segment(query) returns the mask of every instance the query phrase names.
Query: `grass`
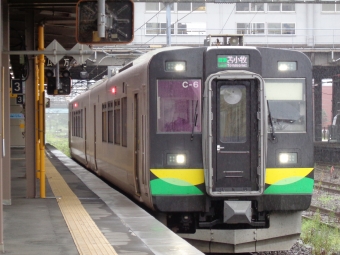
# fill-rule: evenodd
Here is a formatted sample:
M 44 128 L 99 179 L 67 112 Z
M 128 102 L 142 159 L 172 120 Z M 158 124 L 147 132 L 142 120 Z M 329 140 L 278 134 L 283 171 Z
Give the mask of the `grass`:
M 56 148 L 62 152 L 67 156 L 70 157 L 70 153 L 69 149 L 68 138 L 67 136 L 59 136 L 55 133 L 46 133 L 45 139 L 47 144 L 48 143 L 52 145 Z
M 326 194 L 326 195 L 324 194 L 322 195 L 317 199 L 324 205 L 325 205 L 332 201 L 332 197 L 331 196 Z
M 325 255 L 332 254 L 336 252 L 340 252 L 340 231 L 338 228 L 325 224 L 321 222 L 321 216 L 319 212 L 316 212 L 311 220 L 307 219 L 303 219 L 302 225 L 302 229 L 301 238 L 304 243 L 310 245 L 312 248 L 313 255 Z

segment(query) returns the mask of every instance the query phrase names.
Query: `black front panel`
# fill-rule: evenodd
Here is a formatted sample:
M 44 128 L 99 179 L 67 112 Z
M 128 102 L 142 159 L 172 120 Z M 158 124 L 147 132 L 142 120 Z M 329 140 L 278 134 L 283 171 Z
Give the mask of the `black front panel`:
M 306 124 L 305 132 L 286 132 L 287 128 L 274 134 L 276 138 L 273 142 L 271 138 L 271 133 L 268 133 L 268 145 L 267 168 L 283 168 L 288 167 L 292 168 L 307 167 L 314 167 L 313 144 L 313 112 L 312 79 L 312 68 L 310 60 L 302 53 L 285 50 L 280 50 L 268 48 L 259 48 L 263 58 L 263 64 L 262 66 L 264 78 L 275 78 L 282 79 L 283 83 L 286 80 L 303 79 L 305 84 L 305 93 L 304 97 L 306 102 L 306 111 L 304 120 Z M 284 165 L 279 163 L 277 159 L 279 154 L 283 151 L 292 152 L 299 152 L 299 150 L 302 152 L 297 155 L 298 159 L 295 164 Z M 278 61 L 296 62 L 296 70 L 282 71 L 278 70 Z M 275 116 L 275 105 L 270 104 L 270 109 Z M 292 119 L 291 115 L 288 119 Z M 269 124 L 269 131 L 270 129 L 270 122 Z M 280 104 L 279 107 L 283 108 Z
M 189 48 L 185 49 L 162 52 L 154 56 L 150 62 L 149 69 L 149 100 L 150 104 L 149 111 L 151 116 L 149 125 L 150 129 L 150 169 L 177 168 L 203 168 L 202 158 L 201 133 L 196 131 L 192 132 L 192 128 L 188 128 L 182 119 L 189 118 L 192 124 L 192 119 L 195 119 L 195 112 L 201 112 L 201 106 L 197 104 L 197 95 L 187 100 L 181 99 L 173 106 L 175 111 L 179 110 L 185 106 L 191 111 L 185 116 L 178 115 L 172 124 L 164 124 L 163 128 L 159 127 L 159 118 L 156 107 L 160 107 L 164 101 L 160 96 L 158 89 L 162 87 L 166 91 L 166 86 L 171 86 L 175 89 L 173 91 L 167 90 L 171 93 L 179 93 L 178 98 L 183 93 L 175 88 L 182 84 L 182 90 L 193 91 L 195 90 L 199 81 L 201 88 L 203 81 L 202 77 L 203 63 L 203 54 L 204 48 Z M 187 161 L 184 166 L 169 165 L 167 158 L 173 154 L 177 154 L 182 153 L 186 155 Z M 185 70 L 178 72 L 172 70 L 172 63 L 177 61 L 185 64 Z M 170 117 L 168 112 L 162 110 L 167 121 Z M 177 124 L 181 121 L 182 125 Z M 191 138 L 193 132 L 193 139 Z

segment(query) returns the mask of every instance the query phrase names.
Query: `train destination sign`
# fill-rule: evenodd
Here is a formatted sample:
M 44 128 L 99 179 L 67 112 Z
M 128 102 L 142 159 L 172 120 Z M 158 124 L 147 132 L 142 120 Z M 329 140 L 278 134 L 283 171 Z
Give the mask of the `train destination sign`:
M 220 68 L 248 68 L 249 66 L 249 55 L 218 55 L 217 58 L 217 67 Z

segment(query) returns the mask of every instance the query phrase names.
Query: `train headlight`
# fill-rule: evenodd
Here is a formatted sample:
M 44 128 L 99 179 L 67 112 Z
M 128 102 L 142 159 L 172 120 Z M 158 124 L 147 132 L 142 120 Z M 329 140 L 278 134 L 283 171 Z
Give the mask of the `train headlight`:
M 165 64 L 165 71 L 172 72 L 178 72 L 185 71 L 186 69 L 186 62 L 184 61 L 166 61 Z
M 186 163 L 186 155 L 184 154 L 167 154 L 167 165 L 185 165 Z
M 297 63 L 295 62 L 287 62 L 279 61 L 278 64 L 278 70 L 281 71 L 293 71 L 297 70 Z
M 297 153 L 295 152 L 291 153 L 279 153 L 279 163 L 282 164 L 297 164 Z

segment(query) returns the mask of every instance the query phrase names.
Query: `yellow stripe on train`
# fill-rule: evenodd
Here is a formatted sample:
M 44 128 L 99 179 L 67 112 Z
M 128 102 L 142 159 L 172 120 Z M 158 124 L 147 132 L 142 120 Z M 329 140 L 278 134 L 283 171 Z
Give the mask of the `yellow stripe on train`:
M 182 180 L 189 183 L 193 185 L 198 185 L 204 183 L 204 170 L 202 169 L 151 169 L 151 172 L 160 179 L 174 178 L 177 179 Z
M 265 183 L 268 184 L 274 184 L 282 180 L 294 177 L 301 177 L 301 178 L 305 177 L 312 172 L 314 168 L 267 168 L 266 171 L 266 176 Z

